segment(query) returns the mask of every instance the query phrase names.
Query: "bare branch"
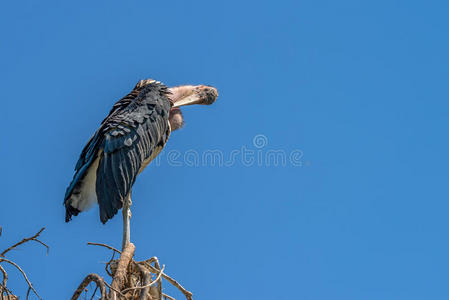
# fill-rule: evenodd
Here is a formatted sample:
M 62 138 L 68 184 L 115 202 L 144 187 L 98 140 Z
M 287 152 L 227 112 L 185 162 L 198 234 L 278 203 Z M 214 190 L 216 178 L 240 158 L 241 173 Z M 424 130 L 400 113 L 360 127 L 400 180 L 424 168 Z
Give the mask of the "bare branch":
M 50 247 L 49 249 L 49 246 L 47 244 L 38 239 L 35 238 L 33 239 L 32 240 L 37 242 L 44 246 L 45 248 L 46 246 L 46 254 L 48 255 Z
M 122 290 L 122 293 L 124 293 L 131 290 L 135 290 L 148 288 L 158 281 L 161 277 L 163 273 L 165 266 L 163 266 L 158 275 L 156 279 L 150 283 L 144 286 L 139 287 L 135 287 L 129 288 Z
M 106 282 L 104 282 L 107 287 L 111 290 L 119 294 L 120 296 L 125 297 L 125 295 L 123 294 L 118 290 L 114 288 Z
M 161 268 L 157 257 L 153 257 L 154 261 L 154 263 L 155 267 L 159 270 L 161 270 Z M 158 286 L 158 295 L 162 295 L 162 283 L 161 279 L 159 279 Z M 163 272 L 160 273 L 163 274 Z
M 158 259 L 155 255 L 154 257 L 151 257 L 151 258 L 144 261 L 138 262 L 138 264 L 142 263 L 143 264 L 150 264 L 156 262 L 157 262 L 158 265 Z
M 106 289 L 105 284 L 106 284 L 102 277 L 101 277 L 97 274 L 92 273 L 85 277 L 85 278 L 78 287 L 71 299 L 72 300 L 76 300 L 81 294 L 84 290 L 92 281 L 100 288 L 101 296 L 101 300 L 106 300 Z
M 95 288 L 95 289 L 92 295 L 90 300 L 93 300 L 95 296 L 98 289 L 98 284 Z
M 42 299 L 34 288 L 31 283 L 28 279 L 25 273 L 17 264 L 12 261 L 9 260 L 5 258 L 0 258 L 0 262 L 4 261 L 12 265 L 18 269 L 22 274 L 24 277 L 24 278 L 28 285 L 36 295 L 39 299 Z M 39 233 L 44 229 L 43 227 Z
M 115 256 L 116 251 L 115 253 L 113 250 L 112 254 L 111 259 L 106 263 L 105 268 L 106 273 L 110 276 L 113 277 L 113 275 L 109 270 L 108 268 L 113 260 L 114 260 Z
M 180 290 L 188 300 L 192 300 L 193 294 L 185 289 L 185 288 L 174 279 L 164 273 L 162 273 L 162 277 L 168 281 L 174 286 Z M 156 268 L 152 266 L 148 266 L 151 272 L 156 274 L 160 271 L 156 269 Z
M 172 300 L 176 300 L 176 299 L 168 295 L 163 293 L 162 296 L 166 299 Z
M 122 289 L 126 281 L 127 275 L 127 269 L 129 264 L 132 260 L 133 255 L 134 257 L 135 248 L 134 244 L 130 243 L 127 243 L 124 248 L 119 260 L 115 274 L 111 286 L 112 287 L 114 291 Z M 112 299 L 116 298 L 116 294 L 110 291 L 110 296 Z
M 47 254 L 48 252 L 49 246 L 37 239 L 37 237 L 41 234 L 44 229 L 45 231 L 45 227 L 42 227 L 37 233 L 31 237 L 27 238 L 25 238 L 21 241 L 17 243 L 5 250 L 0 254 L 1 257 L 4 257 L 6 253 L 14 249 L 18 246 L 22 244 L 32 240 L 37 242 L 43 245 L 47 248 Z
M 142 279 L 143 277 L 142 284 L 145 285 L 146 285 L 150 283 L 151 279 L 151 274 L 144 265 L 136 264 L 135 265 L 137 266 L 141 273 Z M 140 300 L 147 300 L 148 297 L 147 296 L 149 291 L 149 287 L 147 288 L 143 288 L 141 291 L 140 296 Z
M 29 298 L 30 293 L 31 289 L 30 286 L 27 291 L 26 298 L 26 300 L 30 299 Z
M 2 285 L 0 287 L 0 295 L 2 300 L 3 298 L 3 296 L 4 292 L 8 293 L 7 290 L 6 284 L 7 284 L 8 277 L 7 273 L 1 265 L 0 266 L 0 271 L 2 272 L 3 276 Z
M 88 242 L 87 245 L 92 245 L 105 247 L 118 253 L 118 254 L 122 254 L 120 253 L 122 252 L 113 247 L 105 244 L 99 243 Z

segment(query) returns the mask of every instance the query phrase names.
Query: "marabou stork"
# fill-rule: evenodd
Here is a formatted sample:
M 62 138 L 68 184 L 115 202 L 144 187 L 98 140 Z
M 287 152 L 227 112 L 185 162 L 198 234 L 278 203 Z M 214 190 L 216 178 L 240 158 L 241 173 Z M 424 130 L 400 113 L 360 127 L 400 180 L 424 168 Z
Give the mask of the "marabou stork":
M 65 222 L 69 222 L 73 216 L 88 209 L 95 203 L 99 204 L 101 222 L 105 223 L 115 215 L 130 199 L 131 190 L 137 176 L 160 152 L 166 143 L 171 132 L 183 126 L 183 117 L 179 107 L 184 105 L 201 104 L 210 105 L 216 100 L 218 93 L 215 88 L 203 85 L 195 86 L 188 85 L 169 88 L 156 80 L 140 80 L 130 93 L 114 104 L 109 114 L 102 122 L 100 126 L 85 146 L 76 165 L 73 179 L 66 191 L 64 202 L 66 210 Z M 127 213 L 124 206 L 124 219 Z

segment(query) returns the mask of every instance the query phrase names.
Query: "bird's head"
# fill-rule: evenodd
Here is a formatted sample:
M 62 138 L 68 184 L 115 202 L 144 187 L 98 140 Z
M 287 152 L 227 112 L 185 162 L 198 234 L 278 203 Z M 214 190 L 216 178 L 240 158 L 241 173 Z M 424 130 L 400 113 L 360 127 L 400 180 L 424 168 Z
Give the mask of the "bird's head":
M 183 118 L 182 113 L 179 107 L 184 106 L 197 104 L 202 105 L 209 105 L 215 102 L 218 96 L 218 92 L 216 88 L 210 86 L 200 85 L 196 86 L 188 85 L 183 85 L 185 86 L 180 86 L 169 88 L 169 92 L 168 96 L 172 104 L 172 107 L 170 111 L 169 119 L 172 131 L 181 128 L 183 124 Z

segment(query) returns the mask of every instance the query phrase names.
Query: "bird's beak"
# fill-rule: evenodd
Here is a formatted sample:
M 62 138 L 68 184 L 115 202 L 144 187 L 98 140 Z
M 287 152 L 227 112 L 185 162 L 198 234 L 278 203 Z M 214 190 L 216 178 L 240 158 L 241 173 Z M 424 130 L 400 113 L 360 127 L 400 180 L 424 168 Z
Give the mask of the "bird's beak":
M 209 105 L 215 102 L 218 96 L 218 92 L 216 88 L 209 86 L 200 85 L 198 86 L 193 86 L 187 85 L 185 86 L 173 87 L 169 89 L 171 94 L 170 97 L 174 107 L 178 107 L 182 106 L 198 104 L 203 105 Z

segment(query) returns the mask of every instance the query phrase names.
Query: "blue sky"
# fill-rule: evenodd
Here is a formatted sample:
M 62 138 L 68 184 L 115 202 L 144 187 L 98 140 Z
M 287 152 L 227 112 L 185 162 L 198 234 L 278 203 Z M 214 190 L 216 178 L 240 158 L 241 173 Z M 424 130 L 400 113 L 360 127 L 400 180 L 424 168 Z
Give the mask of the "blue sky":
M 215 85 L 221 96 L 212 107 L 185 107 L 186 128 L 173 133 L 158 165 L 151 166 L 137 178 L 133 191 L 132 239 L 137 248 L 137 260 L 157 255 L 168 272 L 194 293 L 196 299 L 347 299 L 449 299 L 448 178 L 449 50 L 447 1 L 315 1 L 225 1 L 221 2 L 141 1 L 8 1 L 0 4 L 0 90 L 2 94 L 1 174 L 0 249 L 46 226 L 42 239 L 51 246 L 49 256 L 37 245 L 29 244 L 10 254 L 27 272 L 44 299 L 68 299 L 84 276 L 92 272 L 101 273 L 110 253 L 104 249 L 85 246 L 90 241 L 121 247 L 121 216 L 101 225 L 96 207 L 67 224 L 64 220 L 63 196 L 80 151 L 115 101 L 127 93 L 139 79 L 154 78 L 170 85 L 191 83 Z M 264 155 L 278 151 L 300 153 L 298 165 L 289 158 L 284 165 L 244 163 L 240 157 L 232 164 L 220 166 L 203 162 L 194 167 L 183 163 L 184 153 L 218 150 L 225 156 L 243 148 Z M 9 286 L 24 295 L 27 288 L 11 268 Z M 181 153 L 180 167 L 167 160 L 167 153 Z M 262 134 L 262 148 L 257 148 L 252 139 Z M 166 292 L 182 300 L 181 296 L 166 285 Z

